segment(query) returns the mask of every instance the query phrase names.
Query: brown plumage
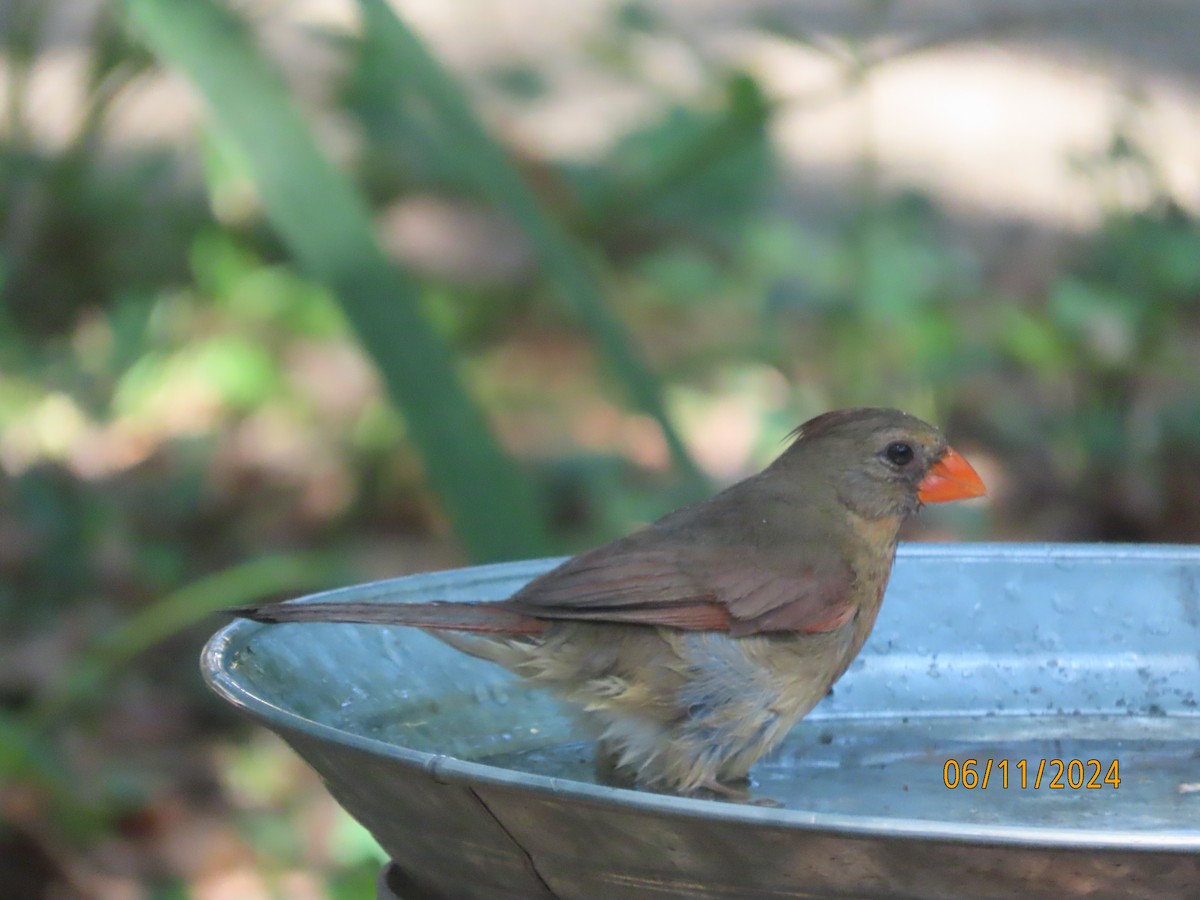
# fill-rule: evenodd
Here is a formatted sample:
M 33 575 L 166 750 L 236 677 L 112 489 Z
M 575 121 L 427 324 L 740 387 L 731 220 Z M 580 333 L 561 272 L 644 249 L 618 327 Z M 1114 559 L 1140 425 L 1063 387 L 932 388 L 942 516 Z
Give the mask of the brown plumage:
M 452 645 L 554 689 L 583 708 L 616 767 L 646 786 L 687 793 L 704 788 L 730 794 L 723 782 L 739 778 L 821 699 L 857 654 L 874 624 L 889 576 L 900 526 L 922 504 L 982 495 L 981 479 L 933 426 L 895 409 L 852 409 L 825 413 L 796 429 L 794 442 L 764 471 L 707 500 L 675 511 L 634 534 L 570 559 L 505 600 L 491 603 L 345 604 L 273 604 L 234 611 L 267 622 L 342 621 L 426 627 Z

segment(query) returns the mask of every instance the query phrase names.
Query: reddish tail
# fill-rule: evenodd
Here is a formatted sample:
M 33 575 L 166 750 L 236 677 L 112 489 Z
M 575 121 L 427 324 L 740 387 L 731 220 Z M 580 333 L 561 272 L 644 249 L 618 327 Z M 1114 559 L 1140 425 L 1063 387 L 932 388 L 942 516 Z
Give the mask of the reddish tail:
M 228 613 L 266 623 L 328 622 L 410 626 L 424 628 L 472 632 L 516 634 L 539 634 L 547 624 L 539 619 L 517 613 L 501 603 L 429 602 L 424 603 L 366 602 L 285 602 L 231 608 Z

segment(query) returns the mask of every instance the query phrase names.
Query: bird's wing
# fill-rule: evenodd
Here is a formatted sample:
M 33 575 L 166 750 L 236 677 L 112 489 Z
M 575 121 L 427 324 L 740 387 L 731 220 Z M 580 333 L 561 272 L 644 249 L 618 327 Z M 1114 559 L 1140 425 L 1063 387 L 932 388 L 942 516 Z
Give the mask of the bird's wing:
M 802 551 L 787 560 L 768 559 L 761 551 L 706 553 L 695 547 L 676 545 L 641 546 L 637 543 L 617 542 L 575 558 L 527 585 L 505 604 L 517 612 L 539 618 L 637 623 L 695 630 L 727 631 L 738 636 L 766 632 L 817 632 L 834 630 L 853 618 L 853 572 L 841 558 L 825 564 L 806 561 Z

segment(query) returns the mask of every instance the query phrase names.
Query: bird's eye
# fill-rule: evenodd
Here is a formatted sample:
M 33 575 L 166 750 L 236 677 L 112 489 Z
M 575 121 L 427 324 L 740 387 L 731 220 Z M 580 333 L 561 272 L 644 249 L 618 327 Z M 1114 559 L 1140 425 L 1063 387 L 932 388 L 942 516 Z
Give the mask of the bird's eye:
M 910 444 L 902 442 L 893 442 L 886 447 L 883 454 L 887 461 L 897 466 L 905 466 L 912 462 L 914 455 L 914 450 Z

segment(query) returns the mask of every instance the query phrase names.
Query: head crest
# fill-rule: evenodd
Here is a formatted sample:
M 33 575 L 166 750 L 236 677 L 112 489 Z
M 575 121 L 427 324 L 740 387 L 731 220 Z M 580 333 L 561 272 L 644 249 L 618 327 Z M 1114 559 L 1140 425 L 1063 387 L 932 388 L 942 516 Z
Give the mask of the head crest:
M 877 407 L 859 407 L 834 410 L 819 415 L 805 422 L 792 431 L 785 439 L 792 438 L 792 444 L 815 437 L 848 425 L 861 426 L 867 428 L 877 428 L 903 426 L 920 426 L 937 431 L 933 427 L 912 415 L 896 409 Z
M 792 443 L 823 433 L 840 424 L 858 417 L 865 412 L 866 408 L 849 408 L 829 411 L 819 415 L 803 423 L 795 428 L 785 436 L 784 440 L 792 439 Z

